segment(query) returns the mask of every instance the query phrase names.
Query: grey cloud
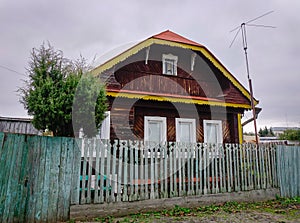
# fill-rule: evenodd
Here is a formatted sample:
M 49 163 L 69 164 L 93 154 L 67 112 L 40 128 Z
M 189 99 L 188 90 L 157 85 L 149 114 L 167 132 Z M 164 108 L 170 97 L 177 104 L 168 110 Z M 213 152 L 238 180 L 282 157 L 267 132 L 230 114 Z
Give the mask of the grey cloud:
M 240 35 L 233 46 L 229 48 L 230 43 L 235 33 L 228 33 L 231 29 L 243 22 L 247 21 L 268 11 L 274 10 L 275 12 L 256 21 L 258 24 L 275 25 L 277 29 L 263 29 L 251 27 L 247 27 L 247 32 L 249 44 L 249 57 L 251 76 L 253 80 L 255 96 L 260 99 L 263 110 L 258 123 L 263 123 L 281 121 L 283 112 L 287 114 L 289 122 L 298 123 L 300 105 L 297 92 L 299 88 L 299 69 L 298 60 L 300 49 L 299 39 L 300 35 L 300 19 L 298 15 L 300 10 L 300 2 L 296 1 L 283 2 L 279 0 L 255 1 L 236 1 L 232 0 L 220 1 L 199 1 L 193 0 L 168 2 L 155 0 L 150 2 L 137 0 L 121 1 L 101 1 L 93 0 L 86 2 L 77 0 L 73 1 L 39 1 L 35 0 L 23 1 L 16 3 L 12 1 L 2 0 L 0 8 L 0 25 L 1 29 L 0 54 L 0 65 L 4 65 L 25 74 L 31 48 L 40 46 L 43 41 L 50 41 L 55 48 L 62 50 L 67 57 L 78 58 L 80 53 L 85 57 L 89 58 L 103 53 L 121 44 L 145 38 L 165 30 L 169 29 L 206 46 L 233 74 L 243 84 L 248 88 L 243 50 Z M 13 72 L 0 68 L 0 115 L 25 116 L 26 112 L 19 103 L 15 90 L 23 83 L 19 80 L 24 77 Z

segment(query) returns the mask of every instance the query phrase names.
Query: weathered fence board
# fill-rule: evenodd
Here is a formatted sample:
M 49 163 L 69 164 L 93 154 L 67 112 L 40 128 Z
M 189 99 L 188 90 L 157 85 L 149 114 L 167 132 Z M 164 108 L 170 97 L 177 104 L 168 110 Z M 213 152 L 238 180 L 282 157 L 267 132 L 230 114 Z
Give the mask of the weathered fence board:
M 123 140 L 111 142 L 107 140 L 91 139 L 78 139 L 54 137 L 29 136 L 14 134 L 0 133 L 0 222 L 54 222 L 68 220 L 71 205 L 95 203 L 126 202 L 131 201 L 199 195 L 265 189 L 280 186 L 282 196 L 300 196 L 300 161 L 300 147 L 292 147 L 269 145 L 238 145 L 234 144 L 216 145 L 210 145 L 202 143 L 183 143 L 171 142 L 158 144 L 140 141 L 131 141 Z
M 287 146 L 279 145 L 277 149 L 277 167 L 278 165 L 277 172 L 278 182 L 279 184 L 281 196 L 288 197 L 300 196 L 300 164 L 299 159 L 300 161 L 300 146 Z
M 75 151 L 74 139 L 34 136 L 30 136 L 15 134 L 7 134 L 0 133 L 0 222 L 54 222 L 68 220 L 70 209 L 71 178 L 74 174 L 73 161 L 76 153 L 80 154 L 80 150 Z M 78 171 L 76 178 L 80 175 Z

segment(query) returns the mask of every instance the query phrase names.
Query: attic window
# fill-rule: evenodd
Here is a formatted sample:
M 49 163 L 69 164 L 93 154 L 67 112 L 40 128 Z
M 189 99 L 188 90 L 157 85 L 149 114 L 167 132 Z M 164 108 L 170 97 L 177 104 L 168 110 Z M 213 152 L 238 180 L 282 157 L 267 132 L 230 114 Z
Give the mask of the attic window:
M 178 57 L 174 55 L 170 54 L 163 54 L 162 58 L 163 66 L 163 74 L 172 75 L 177 75 L 177 65 Z

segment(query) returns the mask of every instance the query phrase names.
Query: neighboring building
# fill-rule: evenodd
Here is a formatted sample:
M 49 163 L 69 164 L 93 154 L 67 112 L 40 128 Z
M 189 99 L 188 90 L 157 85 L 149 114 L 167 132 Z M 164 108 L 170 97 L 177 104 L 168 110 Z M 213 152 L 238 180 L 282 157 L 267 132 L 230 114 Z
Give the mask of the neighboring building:
M 0 132 L 12 133 L 16 133 L 32 135 L 41 135 L 42 133 L 33 127 L 32 122 L 31 124 L 32 119 L 28 118 L 20 118 L 4 117 L 0 117 Z
M 106 84 L 107 95 L 109 103 L 109 115 L 104 123 L 110 129 L 102 129 L 107 138 L 114 139 L 125 139 L 155 141 L 213 142 L 220 143 L 242 143 L 242 136 L 241 117 L 245 110 L 251 110 L 250 93 L 240 83 L 205 46 L 190 40 L 170 31 L 166 31 L 132 45 L 122 51 L 111 56 L 94 69 L 93 73 L 101 78 Z M 255 106 L 259 102 L 254 100 Z
M 300 128 L 296 127 L 271 127 L 271 128 L 273 132 L 276 137 L 279 137 L 279 135 L 284 133 L 285 130 L 299 130 Z

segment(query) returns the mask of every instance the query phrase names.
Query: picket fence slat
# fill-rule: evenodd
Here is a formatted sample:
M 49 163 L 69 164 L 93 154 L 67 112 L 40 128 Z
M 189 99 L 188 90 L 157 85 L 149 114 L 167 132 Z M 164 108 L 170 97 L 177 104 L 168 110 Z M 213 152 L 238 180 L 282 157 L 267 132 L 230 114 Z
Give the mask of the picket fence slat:
M 279 187 L 282 196 L 299 196 L 300 191 L 300 166 L 299 161 L 300 151 L 299 146 L 269 145 L 239 145 L 235 144 L 213 145 L 202 143 L 181 143 L 177 142 L 155 143 L 140 141 L 117 140 L 113 142 L 97 139 L 75 139 L 55 137 L 26 136 L 0 133 L 0 222 L 24 221 L 31 222 L 54 222 L 68 220 L 70 205 L 79 204 L 120 202 L 197 195 Z

